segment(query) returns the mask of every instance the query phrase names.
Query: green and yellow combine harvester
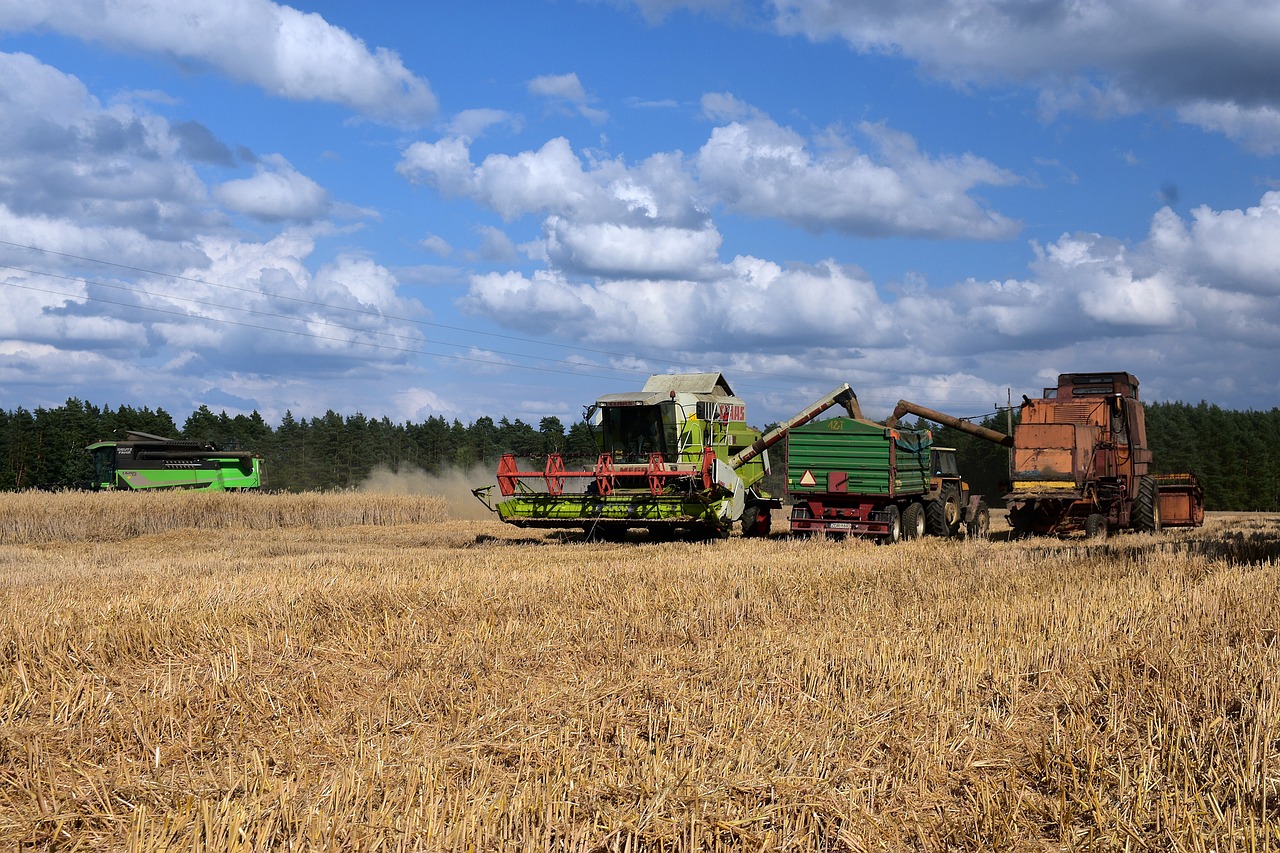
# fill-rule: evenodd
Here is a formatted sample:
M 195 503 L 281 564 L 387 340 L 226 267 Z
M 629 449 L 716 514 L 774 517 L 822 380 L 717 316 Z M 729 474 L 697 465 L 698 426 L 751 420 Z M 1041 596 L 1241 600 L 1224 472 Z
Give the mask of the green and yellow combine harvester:
M 494 504 L 491 484 L 472 492 L 505 522 L 522 527 L 579 528 L 595 538 L 621 538 L 631 529 L 644 528 L 656 539 L 678 535 L 715 537 L 725 535 L 740 521 L 744 535 L 768 535 L 771 511 L 783 504 L 757 488 L 769 471 L 768 449 L 792 429 L 811 421 L 835 405 L 842 405 L 854 419 L 862 417 L 856 396 L 848 384 L 841 385 L 784 423 L 764 433 L 746 424 L 746 407 L 720 373 L 653 375 L 639 392 L 607 394 L 585 410 L 600 452 L 596 458 L 571 469 L 560 454 L 549 455 L 540 470 L 529 467 L 532 463 L 509 453 L 500 458 L 496 486 L 502 499 Z
M 92 457 L 94 478 L 90 486 L 93 490 L 174 490 L 234 491 L 261 488 L 265 482 L 261 457 L 251 452 L 219 450 L 216 446 L 191 440 L 172 439 L 131 430 L 123 441 L 105 440 L 89 445 L 87 449 Z

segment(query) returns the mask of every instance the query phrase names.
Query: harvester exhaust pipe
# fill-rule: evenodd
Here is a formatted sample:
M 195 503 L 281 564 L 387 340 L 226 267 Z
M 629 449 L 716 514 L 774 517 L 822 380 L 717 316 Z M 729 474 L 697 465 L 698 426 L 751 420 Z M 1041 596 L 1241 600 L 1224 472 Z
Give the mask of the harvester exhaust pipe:
M 844 383 L 812 404 L 800 413 L 764 434 L 751 445 L 728 460 L 728 464 L 734 470 L 753 459 L 784 437 L 790 430 L 809 422 L 833 406 L 838 404 L 844 407 L 851 417 L 860 420 L 863 416 L 856 395 L 848 383 Z
M 1014 437 L 980 426 L 905 400 L 900 400 L 890 416 L 885 422 L 886 426 L 894 427 L 903 415 L 911 413 L 923 418 L 1001 445 L 1007 447 L 1014 447 Z

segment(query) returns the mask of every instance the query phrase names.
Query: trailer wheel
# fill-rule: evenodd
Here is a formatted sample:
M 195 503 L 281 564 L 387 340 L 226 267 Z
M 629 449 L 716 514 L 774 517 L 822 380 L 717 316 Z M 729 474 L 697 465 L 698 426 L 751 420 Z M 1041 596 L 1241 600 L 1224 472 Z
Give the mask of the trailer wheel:
M 1085 534 L 1087 539 L 1106 539 L 1108 532 L 1108 527 L 1106 517 L 1100 514 L 1095 513 L 1089 515 L 1086 520 L 1085 529 Z
M 888 517 L 888 523 L 889 529 L 888 534 L 880 539 L 879 541 L 885 544 L 895 544 L 901 541 L 902 537 L 902 526 L 900 512 L 896 505 L 889 505 L 886 510 Z
M 1146 532 L 1159 532 L 1162 526 L 1159 509 L 1158 485 L 1153 477 L 1144 477 L 1139 486 L 1134 505 L 1133 516 L 1136 529 Z
M 979 502 L 973 517 L 967 524 L 967 536 L 971 539 L 986 540 L 990 538 L 990 511 L 985 502 Z
M 925 533 L 925 511 L 923 505 L 917 502 L 912 502 L 902 515 L 902 534 L 904 539 L 911 540 L 922 538 Z

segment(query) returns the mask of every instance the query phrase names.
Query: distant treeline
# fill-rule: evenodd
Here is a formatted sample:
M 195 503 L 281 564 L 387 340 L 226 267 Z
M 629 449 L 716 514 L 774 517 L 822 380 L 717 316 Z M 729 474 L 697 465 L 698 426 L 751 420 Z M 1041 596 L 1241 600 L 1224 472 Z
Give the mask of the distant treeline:
M 554 452 L 591 458 L 597 452 L 589 429 L 580 420 L 567 428 L 557 417 L 545 417 L 535 426 L 516 419 L 482 417 L 469 424 L 434 416 L 418 424 L 327 412 L 322 416 L 299 420 L 288 411 L 278 426 L 269 425 L 256 411 L 248 415 L 215 414 L 203 405 L 180 424 L 165 409 L 99 407 L 75 398 L 56 408 L 0 410 L 0 490 L 74 487 L 91 479 L 90 459 L 84 448 L 93 441 L 123 437 L 130 430 L 213 443 L 220 449 L 253 451 L 265 457 L 269 488 L 290 491 L 349 489 L 361 485 L 375 469 L 420 470 L 432 474 L 493 464 L 504 451 L 534 457 Z M 1197 405 L 1178 403 L 1146 403 L 1147 430 L 1157 472 L 1196 471 L 1205 487 L 1207 507 L 1212 510 L 1280 511 L 1280 410 L 1232 412 L 1203 402 Z M 956 431 L 933 427 L 936 443 L 958 448 L 961 468 L 976 492 L 998 499 L 1000 481 L 1008 478 L 1006 449 Z M 982 422 L 986 426 L 1004 432 L 1008 423 L 1003 415 Z M 781 469 L 781 444 L 774 449 L 775 472 Z M 766 483 L 776 494 L 781 488 L 776 476 Z
M 60 407 L 0 411 L 0 490 L 39 488 L 73 488 L 92 479 L 92 465 L 85 447 L 98 440 L 123 439 L 130 430 L 215 444 L 219 449 L 252 451 L 264 457 L 268 488 L 287 491 L 338 490 L 360 486 L 376 468 L 423 471 L 433 474 L 492 463 L 505 451 L 533 457 L 551 452 L 595 456 L 595 443 L 588 427 L 580 421 L 567 430 L 557 417 L 543 418 L 536 427 L 522 421 L 482 417 L 468 425 L 434 416 L 421 423 L 394 423 L 388 419 L 371 419 L 361 414 L 345 416 L 332 411 L 303 421 L 287 411 L 278 427 L 270 425 L 256 411 L 248 415 L 215 414 L 202 405 L 179 425 L 165 409 L 100 407 L 72 398 Z

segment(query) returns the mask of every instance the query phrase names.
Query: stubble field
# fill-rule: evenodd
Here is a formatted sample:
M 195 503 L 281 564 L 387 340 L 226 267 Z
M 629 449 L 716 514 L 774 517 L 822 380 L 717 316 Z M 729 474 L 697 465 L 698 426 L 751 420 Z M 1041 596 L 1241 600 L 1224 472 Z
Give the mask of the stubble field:
M 1212 515 L 1203 530 L 1115 536 L 1109 540 L 872 543 L 733 538 L 715 543 L 587 543 L 449 516 L 444 499 L 369 495 L 240 495 L 0 494 L 0 850 L 342 850 L 1259 850 L 1280 847 L 1279 515 Z

